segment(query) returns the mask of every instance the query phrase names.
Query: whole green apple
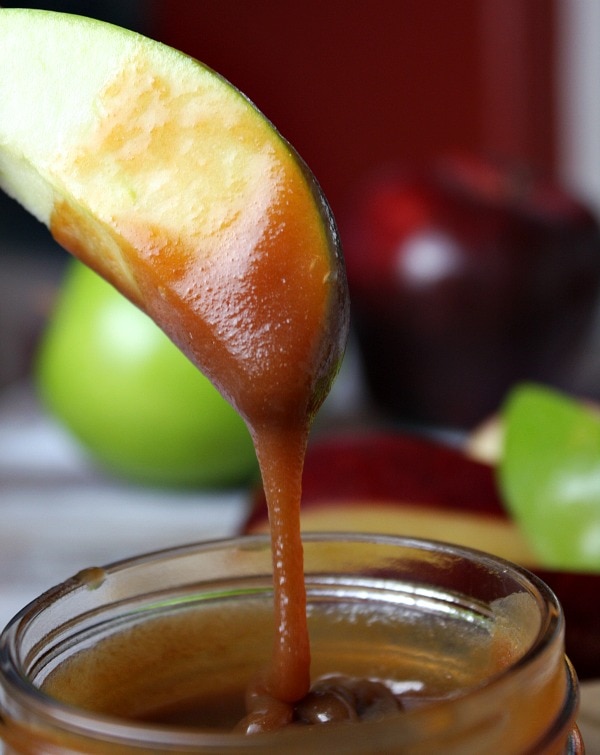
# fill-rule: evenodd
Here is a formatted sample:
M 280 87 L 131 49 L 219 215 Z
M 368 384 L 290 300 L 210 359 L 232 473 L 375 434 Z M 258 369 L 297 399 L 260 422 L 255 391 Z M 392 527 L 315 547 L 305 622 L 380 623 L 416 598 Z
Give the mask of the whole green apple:
M 202 373 L 191 363 L 150 319 L 95 273 L 78 261 L 73 261 L 70 265 L 52 317 L 42 339 L 35 369 L 36 381 L 42 400 L 104 467 L 128 479 L 156 485 L 223 487 L 247 482 L 256 474 L 257 463 L 250 435 L 243 420 Z

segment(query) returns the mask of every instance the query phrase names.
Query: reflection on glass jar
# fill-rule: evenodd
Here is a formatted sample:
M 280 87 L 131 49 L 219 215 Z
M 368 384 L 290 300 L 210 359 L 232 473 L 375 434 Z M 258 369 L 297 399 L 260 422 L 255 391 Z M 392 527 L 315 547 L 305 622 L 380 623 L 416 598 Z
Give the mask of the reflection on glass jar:
M 357 723 L 299 724 L 269 734 L 243 735 L 230 731 L 244 714 L 244 691 L 269 660 L 272 638 L 271 553 L 268 538 L 253 537 L 187 546 L 125 561 L 103 569 L 90 569 L 45 594 L 21 612 L 5 630 L 0 641 L 0 735 L 7 753 L 38 753 L 59 750 L 64 753 L 219 752 L 463 753 L 467 752 L 540 753 L 582 753 L 575 726 L 578 684 L 564 653 L 562 612 L 553 594 L 541 581 L 518 567 L 480 553 L 424 541 L 368 535 L 307 535 L 304 539 L 313 678 L 334 674 L 383 681 L 399 702 L 401 711 Z

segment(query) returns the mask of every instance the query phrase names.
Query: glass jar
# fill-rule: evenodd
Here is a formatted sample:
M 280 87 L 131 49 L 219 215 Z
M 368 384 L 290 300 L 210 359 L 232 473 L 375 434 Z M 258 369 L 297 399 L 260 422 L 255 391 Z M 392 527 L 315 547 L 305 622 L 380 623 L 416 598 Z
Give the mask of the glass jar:
M 243 690 L 258 670 L 268 663 L 271 646 L 271 556 L 268 538 L 257 536 L 185 546 L 123 561 L 108 567 L 88 569 L 34 601 L 16 616 L 0 637 L 0 737 L 7 753 L 100 753 L 104 755 L 165 752 L 235 753 L 377 752 L 396 753 L 583 753 L 575 725 L 578 694 L 576 677 L 564 654 L 562 611 L 554 595 L 543 582 L 521 568 L 482 553 L 433 542 L 391 537 L 309 534 L 304 539 L 313 675 L 335 673 L 384 678 L 404 700 L 404 710 L 381 720 L 289 728 L 275 733 L 244 735 L 225 730 L 189 729 L 182 723 L 193 707 L 209 723 L 243 714 Z

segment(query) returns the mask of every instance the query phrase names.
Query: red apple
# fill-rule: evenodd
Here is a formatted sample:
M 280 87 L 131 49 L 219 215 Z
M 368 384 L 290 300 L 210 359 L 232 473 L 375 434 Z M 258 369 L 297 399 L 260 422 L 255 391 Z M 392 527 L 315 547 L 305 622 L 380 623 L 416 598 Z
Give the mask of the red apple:
M 322 437 L 310 445 L 305 460 L 302 514 L 302 531 L 358 531 L 411 536 L 442 540 L 487 551 L 521 564 L 539 575 L 556 593 L 565 611 L 567 652 L 581 679 L 600 678 L 600 646 L 598 642 L 600 573 L 558 571 L 544 568 L 537 562 L 523 535 L 506 513 L 497 486 L 493 467 L 470 458 L 460 450 L 442 443 L 407 434 L 372 432 Z M 245 532 L 265 531 L 269 524 L 263 490 L 257 490 L 254 505 Z
M 595 312 L 600 284 L 600 226 L 589 210 L 559 187 L 510 166 L 465 156 L 441 159 L 422 172 L 390 168 L 371 177 L 361 189 L 341 226 L 353 307 L 354 324 L 363 360 L 367 385 L 375 402 L 386 414 L 404 420 L 470 428 L 496 409 L 514 382 L 530 379 L 568 389 Z
M 373 431 L 325 435 L 309 445 L 305 461 L 301 517 L 304 531 L 333 529 L 392 533 L 441 539 L 472 547 L 478 547 L 529 566 L 535 565 L 535 556 L 513 522 L 508 520 L 499 496 L 492 467 L 469 458 L 462 450 L 430 439 L 403 433 Z M 264 491 L 258 489 L 246 528 L 250 531 L 265 529 L 268 523 Z

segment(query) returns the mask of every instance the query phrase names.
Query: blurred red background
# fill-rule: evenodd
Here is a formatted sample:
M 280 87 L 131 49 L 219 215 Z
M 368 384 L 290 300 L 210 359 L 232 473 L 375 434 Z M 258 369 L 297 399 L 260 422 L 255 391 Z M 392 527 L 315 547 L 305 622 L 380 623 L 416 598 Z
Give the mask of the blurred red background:
M 555 62 L 556 0 L 453 0 L 447 3 L 412 0 L 305 0 L 301 3 L 284 3 L 279 0 L 203 0 L 202 4 L 182 0 L 157 0 L 151 20 L 150 34 L 204 61 L 245 92 L 290 140 L 316 173 L 336 213 L 342 209 L 349 191 L 367 170 L 387 160 L 420 161 L 441 151 L 459 149 L 497 152 L 507 157 L 521 159 L 542 170 L 553 172 L 556 166 Z

